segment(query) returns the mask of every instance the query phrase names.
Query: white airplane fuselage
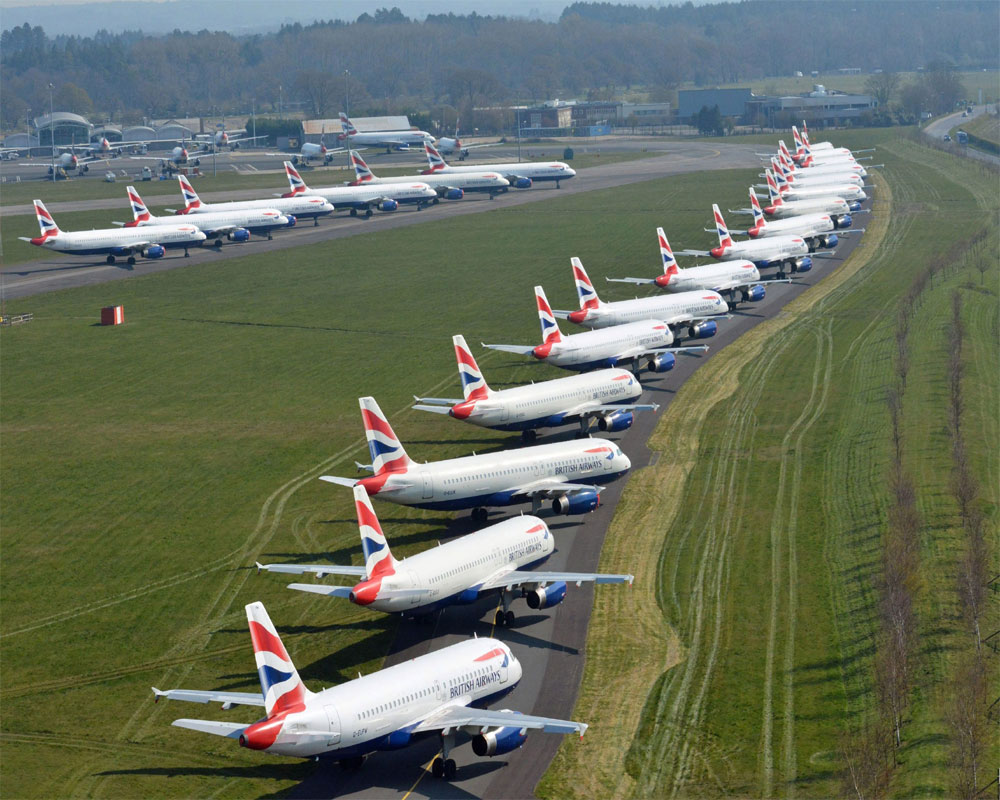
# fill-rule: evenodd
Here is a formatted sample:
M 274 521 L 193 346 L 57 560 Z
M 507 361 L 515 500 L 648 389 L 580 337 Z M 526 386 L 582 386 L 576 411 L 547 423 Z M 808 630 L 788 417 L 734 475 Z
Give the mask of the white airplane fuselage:
M 404 131 L 380 131 L 360 132 L 349 135 L 341 134 L 339 138 L 350 148 L 367 147 L 379 148 L 383 147 L 391 149 L 403 150 L 411 148 L 423 148 L 425 142 L 434 142 L 434 138 L 429 132 L 406 130 Z
M 843 198 L 830 195 L 822 197 L 801 200 L 783 199 L 780 205 L 769 205 L 763 209 L 766 216 L 778 219 L 785 219 L 810 214 L 818 213 L 837 214 L 842 215 L 850 213 L 851 209 L 848 203 Z
M 808 245 L 802 237 L 785 235 L 759 240 L 734 241 L 732 245 L 715 247 L 711 251 L 712 256 L 729 260 L 737 258 L 750 260 L 757 264 L 768 264 L 807 255 L 809 251 Z
M 448 166 L 435 168 L 432 172 L 438 174 L 448 174 L 488 169 L 499 173 L 508 179 L 513 184 L 517 177 L 528 178 L 533 182 L 538 181 L 542 182 L 567 180 L 575 176 L 576 172 L 566 164 L 562 162 L 515 162 L 511 163 L 485 163 L 478 166 Z
M 770 238 L 791 235 L 807 238 L 834 230 L 836 226 L 830 214 L 806 214 L 768 222 L 764 228 L 754 228 L 749 231 L 749 235 L 756 239 Z
M 502 452 L 468 456 L 423 464 L 413 463 L 403 469 L 363 478 L 359 481 L 370 495 L 399 504 L 437 510 L 453 510 L 512 505 L 520 502 L 518 489 L 536 482 L 551 479 L 570 483 L 601 484 L 622 476 L 631 466 L 630 460 L 616 445 L 605 439 L 591 438 L 518 448 Z
M 645 350 L 670 347 L 674 341 L 673 333 L 667 324 L 658 320 L 646 319 L 642 321 L 600 330 L 592 330 L 581 333 L 563 336 L 560 342 L 539 345 L 532 350 L 535 357 L 555 366 L 576 371 L 585 371 L 616 366 L 620 363 L 629 363 Z
M 808 169 L 794 172 L 790 179 L 786 176 L 786 181 L 793 187 L 809 187 L 837 183 L 854 185 L 860 187 L 864 185 L 864 178 L 859 174 L 854 172 L 828 171 L 813 173 Z
M 301 217 L 315 217 L 327 215 L 334 211 L 334 206 L 322 197 L 305 197 L 300 195 L 294 197 L 212 203 L 201 202 L 198 206 L 185 209 L 178 213 L 192 215 L 229 213 L 255 211 L 275 210 L 286 216 Z
M 760 274 L 753 262 L 745 260 L 735 260 L 686 268 L 678 271 L 663 288 L 668 292 L 674 293 L 693 292 L 704 294 L 705 290 L 725 291 L 748 283 L 760 280 Z
M 836 196 L 848 201 L 866 201 L 867 196 L 863 189 L 856 185 L 837 182 L 812 185 L 807 187 L 799 188 L 792 186 L 781 193 L 782 198 L 793 200 L 801 200 L 829 196 Z
M 337 208 L 355 208 L 369 205 L 383 198 L 390 198 L 401 204 L 414 204 L 422 205 L 432 202 L 438 195 L 431 187 L 421 181 L 384 185 L 343 186 L 311 188 L 297 194 L 296 197 L 315 196 L 323 197 Z
M 159 226 L 151 230 L 141 230 L 133 228 L 116 228 L 87 231 L 67 232 L 63 231 L 43 237 L 32 238 L 31 243 L 53 251 L 71 255 L 99 255 L 103 254 L 118 255 L 140 243 L 147 242 L 167 248 L 186 248 L 196 246 L 205 240 L 206 236 L 200 229 L 193 225 L 176 223 Z
M 359 185 L 369 186 L 376 185 L 382 185 L 393 186 L 399 184 L 411 183 L 416 180 L 429 186 L 433 189 L 442 191 L 451 188 L 457 188 L 465 192 L 486 192 L 493 194 L 506 192 L 511 183 L 497 172 L 480 170 L 475 172 L 465 173 L 456 173 L 448 175 L 431 174 L 425 175 L 376 178 Z
M 670 325 L 686 324 L 693 318 L 725 313 L 728 309 L 728 304 L 717 292 L 710 290 L 690 291 L 679 294 L 654 295 L 649 297 L 613 302 L 601 302 L 597 308 L 585 308 L 571 313 L 568 317 L 571 321 L 592 329 L 602 329 L 647 320 L 657 320 Z
M 211 236 L 220 230 L 234 227 L 243 228 L 252 232 L 263 232 L 289 226 L 289 218 L 276 209 L 262 208 L 212 212 L 193 214 L 188 217 L 190 224 L 205 232 L 206 236 Z M 178 217 L 174 216 L 151 216 L 147 219 L 127 223 L 125 227 L 135 228 L 176 224 Z

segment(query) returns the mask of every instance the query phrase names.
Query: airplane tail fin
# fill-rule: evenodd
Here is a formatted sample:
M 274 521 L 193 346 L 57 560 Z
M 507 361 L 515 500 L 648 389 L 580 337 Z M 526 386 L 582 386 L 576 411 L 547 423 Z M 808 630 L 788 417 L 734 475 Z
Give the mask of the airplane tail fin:
M 372 467 L 375 475 L 404 469 L 412 463 L 395 433 L 374 398 L 367 395 L 359 400 L 366 437 L 372 461 Z
M 733 242 L 730 235 L 726 224 L 717 204 L 713 204 L 713 212 L 719 240 L 719 246 L 724 248 L 732 246 Z
M 801 150 L 802 144 L 802 138 L 797 128 L 794 124 L 792 127 L 793 141 L 797 151 Z
M 543 345 L 550 345 L 562 341 L 562 335 L 542 287 L 536 285 L 534 288 L 537 308 L 541 326 Z
M 781 194 L 789 190 L 790 185 L 782 170 L 778 169 L 772 172 L 777 189 Z
M 339 118 L 341 123 L 342 133 L 339 138 L 343 139 L 348 137 L 357 135 L 358 131 L 350 120 L 346 113 L 340 111 Z
M 769 198 L 771 205 L 780 205 L 782 201 L 773 173 L 769 170 L 765 170 L 766 175 Z
M 291 190 L 286 196 L 293 196 L 304 193 L 309 189 L 297 170 L 291 162 L 285 160 L 284 166 Z
M 351 149 L 350 154 L 350 160 L 355 172 L 356 177 L 355 184 L 371 183 L 375 177 L 373 173 L 366 163 L 357 151 Z
M 33 200 L 36 217 L 40 227 L 41 237 L 43 240 L 61 233 L 53 218 L 40 199 Z
M 427 174 L 442 170 L 448 166 L 444 159 L 434 145 L 429 142 L 425 142 L 425 150 L 430 168 L 422 174 Z
M 391 553 L 366 489 L 361 485 L 356 485 L 353 490 L 359 529 L 365 561 L 365 569 L 369 580 L 395 574 L 398 563 Z
M 572 256 L 571 261 L 576 288 L 578 293 L 580 309 L 585 309 L 598 308 L 600 305 L 600 301 L 596 291 L 580 259 Z
M 133 215 L 133 221 L 130 223 L 126 223 L 125 227 L 136 227 L 142 222 L 150 222 L 151 216 L 144 202 L 134 186 L 128 185 L 127 191 Z
M 452 338 L 465 400 L 476 400 L 488 398 L 490 390 L 463 336 L 458 334 Z
M 202 203 L 196 191 L 188 179 L 186 175 L 178 175 L 178 178 L 185 206 L 180 213 L 187 213 L 192 210 L 202 207 Z
M 752 215 L 753 217 L 753 230 L 761 231 L 766 227 L 766 222 L 754 188 L 750 186 L 749 191 Z
M 655 279 L 656 284 L 662 287 L 668 286 L 671 280 L 678 276 L 680 271 L 677 263 L 662 226 L 656 228 L 660 253 L 663 264 L 663 274 Z
M 254 602 L 245 606 L 262 691 L 265 702 L 265 710 L 268 718 L 284 712 L 301 710 L 309 693 L 303 683 L 262 603 Z

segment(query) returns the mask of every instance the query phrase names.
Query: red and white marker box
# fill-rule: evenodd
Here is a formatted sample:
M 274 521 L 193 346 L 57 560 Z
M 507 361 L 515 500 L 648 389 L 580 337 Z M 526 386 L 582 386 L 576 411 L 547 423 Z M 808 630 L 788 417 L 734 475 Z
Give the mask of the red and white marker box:
M 105 307 L 101 309 L 101 325 L 119 325 L 124 323 L 124 307 L 120 305 Z

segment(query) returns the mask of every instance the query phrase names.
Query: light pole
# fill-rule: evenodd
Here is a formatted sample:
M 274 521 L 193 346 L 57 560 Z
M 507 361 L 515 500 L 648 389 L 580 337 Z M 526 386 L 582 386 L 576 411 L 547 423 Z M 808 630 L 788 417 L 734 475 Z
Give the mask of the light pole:
M 517 138 L 517 142 L 518 162 L 521 163 L 521 131 L 520 112 L 521 110 L 519 106 L 516 110 Z
M 283 118 L 282 107 L 282 101 L 283 89 L 282 85 L 279 85 L 279 118 Z
M 253 143 L 250 147 L 256 147 L 256 131 L 255 108 L 255 96 L 252 100 L 252 129 Z
M 51 147 L 50 154 L 50 167 L 53 183 L 56 179 L 55 166 L 54 120 L 54 110 L 53 97 L 54 85 L 50 82 L 48 86 L 50 98 L 50 143 Z

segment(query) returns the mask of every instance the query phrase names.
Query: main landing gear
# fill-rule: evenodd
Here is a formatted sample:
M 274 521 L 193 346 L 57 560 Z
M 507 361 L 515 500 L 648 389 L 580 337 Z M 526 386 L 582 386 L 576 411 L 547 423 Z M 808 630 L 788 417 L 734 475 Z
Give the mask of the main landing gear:
M 515 620 L 515 614 L 509 607 L 512 600 L 511 592 L 505 590 L 501 592 L 501 601 L 502 607 L 497 610 L 495 616 L 494 623 L 496 627 L 512 627 Z
M 483 523 L 487 521 L 488 515 L 488 510 L 482 507 L 472 508 L 470 516 L 472 521 L 476 523 Z
M 134 256 L 130 256 L 127 258 L 127 262 L 130 266 L 134 266 L 136 262 L 136 258 Z
M 116 259 L 114 255 L 108 255 L 106 259 L 106 263 L 110 265 L 112 265 L 116 263 Z
M 442 734 L 442 754 L 434 759 L 431 766 L 431 772 L 435 778 L 443 778 L 446 780 L 453 780 L 456 776 L 457 770 L 457 766 L 454 760 L 449 757 L 450 752 L 453 748 L 455 744 L 455 733 Z

